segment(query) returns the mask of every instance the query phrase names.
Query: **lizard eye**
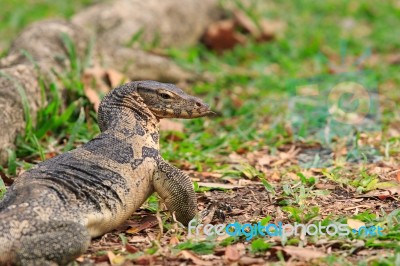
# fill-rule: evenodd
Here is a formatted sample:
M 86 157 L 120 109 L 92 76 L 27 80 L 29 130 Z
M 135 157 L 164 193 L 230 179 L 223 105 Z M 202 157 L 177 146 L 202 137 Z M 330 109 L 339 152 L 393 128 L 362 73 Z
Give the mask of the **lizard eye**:
M 165 93 L 161 93 L 159 94 L 161 98 L 166 99 L 171 99 L 171 96 L 169 94 Z

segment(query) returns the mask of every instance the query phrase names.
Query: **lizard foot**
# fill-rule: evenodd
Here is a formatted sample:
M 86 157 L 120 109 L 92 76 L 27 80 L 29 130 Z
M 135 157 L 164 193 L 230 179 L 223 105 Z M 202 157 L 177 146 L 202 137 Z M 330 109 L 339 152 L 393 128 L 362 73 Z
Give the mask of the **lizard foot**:
M 225 203 L 215 201 L 211 201 L 206 207 L 200 214 L 200 219 L 204 224 L 211 223 L 214 217 L 219 221 L 224 222 L 226 218 L 226 213 L 228 213 L 232 212 L 232 209 L 230 205 Z

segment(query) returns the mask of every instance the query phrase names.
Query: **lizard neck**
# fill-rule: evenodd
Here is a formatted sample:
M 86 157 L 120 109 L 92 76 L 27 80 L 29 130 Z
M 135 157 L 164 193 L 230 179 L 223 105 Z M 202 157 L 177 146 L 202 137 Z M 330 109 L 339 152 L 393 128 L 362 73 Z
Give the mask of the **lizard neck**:
M 159 138 L 159 119 L 151 112 L 138 93 L 137 94 L 136 86 L 121 86 L 105 96 L 101 103 L 99 108 L 98 119 L 100 130 L 110 132 L 114 135 L 118 135 L 120 139 L 136 139 L 151 138 L 156 148 L 158 148 Z

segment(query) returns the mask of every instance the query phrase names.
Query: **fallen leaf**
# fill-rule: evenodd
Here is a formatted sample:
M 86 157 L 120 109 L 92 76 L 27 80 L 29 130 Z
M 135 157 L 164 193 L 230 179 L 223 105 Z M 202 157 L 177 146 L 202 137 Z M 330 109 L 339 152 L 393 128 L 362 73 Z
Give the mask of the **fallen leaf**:
M 14 179 L 13 179 L 9 177 L 4 173 L 0 171 L 0 177 L 4 182 L 5 185 L 9 186 L 13 184 L 14 183 Z
M 370 191 L 364 194 L 356 196 L 356 197 L 361 198 L 371 198 L 375 197 L 380 199 L 381 200 L 385 200 L 389 198 L 393 198 L 394 195 L 400 195 L 400 186 L 393 186 L 395 187 L 390 187 L 378 189 L 376 190 Z
M 266 165 L 270 165 L 270 164 L 273 159 L 273 157 L 269 155 L 264 155 L 262 156 L 257 158 L 257 163 L 262 166 Z
M 236 153 L 231 153 L 231 155 L 230 153 L 228 157 L 230 162 L 230 163 L 235 164 L 246 164 L 247 162 L 247 160 L 242 156 Z
M 357 231 L 360 227 L 365 226 L 365 223 L 359 220 L 355 219 L 347 219 L 347 225 L 352 229 L 356 229 Z
M 216 188 L 228 189 L 232 189 L 241 188 L 245 186 L 237 185 L 228 184 L 220 183 L 202 182 L 198 182 L 197 184 L 201 187 Z
M 144 236 L 139 234 L 140 235 L 134 235 L 129 238 L 129 242 L 132 243 L 136 243 L 140 244 L 141 243 L 147 243 L 148 241 L 147 237 Z
M 244 147 L 241 147 L 237 149 L 236 152 L 237 153 L 240 155 L 242 155 L 248 152 L 248 148 Z
M 90 103 L 93 104 L 94 109 L 96 112 L 97 114 L 99 106 L 101 101 L 100 97 L 97 93 L 96 91 L 89 87 L 85 87 L 84 90 L 84 92 Z
M 268 41 L 274 39 L 275 39 L 279 36 L 282 35 L 286 27 L 286 24 L 282 21 L 272 20 L 262 19 L 260 22 L 260 26 L 262 34 L 261 33 L 260 41 Z
M 139 257 L 134 260 L 136 264 L 143 265 L 154 265 L 154 256 L 148 255 L 144 255 Z
M 82 76 L 82 81 L 84 88 L 84 92 L 90 103 L 92 103 L 96 112 L 97 112 L 101 100 L 99 95 L 108 93 L 110 90 L 118 86 L 128 80 L 124 75 L 117 71 L 112 69 L 104 69 L 100 67 L 94 67 L 85 70 Z
M 158 221 L 156 217 L 154 216 L 146 216 L 145 218 L 141 220 L 136 223 L 132 224 L 132 223 L 129 225 L 132 227 L 125 232 L 132 234 L 135 234 L 146 229 L 156 226 L 158 223 Z
M 218 207 L 216 203 L 214 202 L 207 206 L 206 210 L 205 211 L 206 216 L 204 217 L 202 217 L 202 222 L 203 224 L 207 224 L 211 223 L 211 222 Z M 200 216 L 203 216 L 203 212 L 202 215 Z M 203 234 L 203 231 L 202 232 Z
M 285 160 L 289 160 L 294 158 L 298 155 L 301 150 L 300 148 L 297 148 L 293 145 L 290 149 L 289 151 L 285 152 L 280 152 L 279 155 L 280 159 Z
M 264 265 L 265 263 L 264 259 L 260 258 L 244 257 L 242 257 L 239 261 L 239 265 Z
M 190 259 L 195 265 L 210 266 L 214 265 L 213 264 L 211 261 L 207 261 L 203 260 L 193 253 L 189 251 L 185 250 L 183 250 L 179 253 L 186 259 Z
M 278 181 L 282 180 L 281 179 L 281 177 L 279 173 L 275 171 L 274 171 L 272 175 L 268 177 L 269 180 Z
M 364 204 L 364 205 L 353 206 L 345 208 L 342 210 L 346 211 L 359 208 L 365 208 L 369 209 L 373 207 L 372 206 Z
M 50 153 L 46 153 L 45 156 L 46 160 L 52 158 L 56 156 L 58 154 L 55 152 L 48 152 Z
M 350 199 L 351 201 L 351 202 L 355 203 L 364 201 L 364 199 L 358 198 L 354 198 Z M 345 200 L 343 201 L 347 201 L 349 200 Z
M 386 60 L 388 63 L 389 64 L 400 64 L 400 54 L 398 53 L 396 54 L 388 54 L 390 55 L 386 56 Z
M 254 38 L 259 38 L 261 34 L 261 33 L 257 26 L 251 18 L 241 10 L 236 9 L 232 11 L 235 19 L 235 23 L 251 34 Z
M 201 172 L 201 175 L 205 178 L 214 178 L 218 179 L 222 177 L 224 175 L 220 173 L 208 172 Z
M 95 256 L 93 258 L 95 262 L 97 266 L 98 263 L 106 262 L 107 264 L 108 265 L 109 258 L 107 254 L 103 254 L 105 255 Z
M 287 246 L 283 248 L 277 247 L 274 249 L 281 250 L 287 254 L 294 257 L 301 258 L 305 260 L 311 260 L 325 257 L 327 255 L 326 254 L 320 251 L 313 249 L 309 248 L 305 248 L 292 246 Z
M 300 179 L 298 175 L 294 173 L 290 172 L 288 172 L 287 175 L 289 177 L 293 180 L 299 180 Z
M 204 42 L 209 48 L 218 52 L 222 52 L 226 50 L 230 50 L 231 49 L 238 44 L 243 44 L 246 40 L 244 36 L 237 32 L 235 32 L 235 24 L 233 20 L 223 20 L 210 25 L 207 30 L 203 38 Z
M 240 258 L 240 254 L 238 249 L 237 249 L 236 245 L 232 245 L 227 247 L 226 246 L 225 253 L 225 258 L 230 261 L 238 261 Z
M 91 88 L 98 92 L 103 93 L 103 94 L 108 93 L 111 89 L 110 85 L 106 83 L 106 70 L 100 67 L 96 67 L 85 69 L 85 70 L 82 76 L 82 82 L 84 86 L 84 88 Z
M 83 256 L 81 256 L 75 259 L 78 263 L 79 262 L 82 263 L 85 259 L 85 257 Z
M 175 245 L 179 243 L 179 240 L 176 236 L 172 236 L 169 242 L 170 245 Z
M 130 245 L 131 244 L 126 243 L 125 246 L 125 248 L 127 252 L 132 254 L 138 252 L 139 250 L 139 249 L 135 247 Z
M 111 88 L 115 88 L 119 86 L 128 80 L 128 79 L 126 76 L 119 72 L 115 70 L 111 69 L 107 69 L 106 72 L 106 76 L 108 80 L 111 87 Z
M 395 194 L 400 195 L 400 186 L 396 186 L 394 187 L 390 187 L 383 189 L 388 191 L 393 195 Z

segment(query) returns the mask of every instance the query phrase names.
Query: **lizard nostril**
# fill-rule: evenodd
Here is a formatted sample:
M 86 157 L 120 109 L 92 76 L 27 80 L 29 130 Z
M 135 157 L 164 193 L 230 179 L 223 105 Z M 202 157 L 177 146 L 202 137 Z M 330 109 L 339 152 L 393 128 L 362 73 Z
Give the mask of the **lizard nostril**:
M 194 104 L 198 107 L 201 107 L 203 105 L 201 103 L 197 102 Z

